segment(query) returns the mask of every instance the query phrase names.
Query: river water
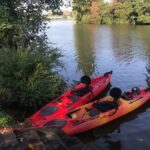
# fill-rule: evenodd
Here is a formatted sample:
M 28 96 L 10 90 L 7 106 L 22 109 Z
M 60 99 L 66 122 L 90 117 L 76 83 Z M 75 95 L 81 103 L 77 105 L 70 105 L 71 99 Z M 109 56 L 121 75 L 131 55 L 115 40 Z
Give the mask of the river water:
M 80 77 L 85 74 L 93 77 L 103 73 L 111 70 L 113 71 L 113 75 L 111 83 L 113 87 L 115 86 L 119 87 L 124 91 L 136 86 L 141 87 L 147 87 L 146 78 L 147 70 L 146 68 L 150 66 L 150 26 L 140 26 L 118 25 L 80 25 L 71 20 L 55 20 L 57 21 L 52 21 L 47 25 L 50 27 L 47 31 L 48 37 L 53 46 L 60 48 L 63 55 L 62 62 L 64 63 L 65 69 L 58 71 L 65 77 L 69 84 L 71 84 L 73 80 L 80 80 Z M 150 134 L 150 103 L 148 103 L 142 107 L 138 110 L 105 126 L 97 128 L 81 134 L 77 136 L 94 149 L 98 149 L 129 150 L 134 148 L 138 150 L 150 149 L 150 144 L 149 140 Z

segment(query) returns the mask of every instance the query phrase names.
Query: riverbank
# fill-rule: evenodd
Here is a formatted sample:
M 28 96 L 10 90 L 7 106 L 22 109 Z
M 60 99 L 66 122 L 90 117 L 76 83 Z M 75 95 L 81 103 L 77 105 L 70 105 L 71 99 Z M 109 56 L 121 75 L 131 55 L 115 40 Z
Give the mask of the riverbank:
M 70 137 L 68 136 L 58 129 L 42 128 L 26 129 L 18 130 L 14 130 L 10 128 L 9 129 L 5 128 L 6 129 L 0 129 L 0 149 L 11 150 L 18 150 L 16 149 L 22 150 L 26 149 L 37 150 L 75 150 L 84 149 L 85 147 L 85 146 L 78 138 L 74 137 Z
M 47 20 L 75 20 L 75 18 L 71 16 L 67 16 L 59 15 L 50 15 L 46 16 Z
M 76 18 L 77 22 L 83 23 L 98 24 L 137 24 L 139 21 L 140 23 L 141 24 L 149 24 L 150 22 L 150 18 L 149 11 L 150 3 L 147 1 L 143 1 L 137 0 L 137 2 L 131 1 L 127 1 L 107 3 L 103 1 L 99 1 L 98 0 L 94 1 L 91 1 L 87 3 L 88 2 L 75 1 L 74 4 L 73 9 L 76 15 Z

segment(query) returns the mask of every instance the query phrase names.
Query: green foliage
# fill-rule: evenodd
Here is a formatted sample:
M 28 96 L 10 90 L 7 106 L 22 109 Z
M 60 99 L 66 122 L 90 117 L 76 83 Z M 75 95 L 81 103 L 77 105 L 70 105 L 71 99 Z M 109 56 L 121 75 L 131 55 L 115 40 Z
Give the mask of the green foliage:
M 56 66 L 56 61 L 59 56 L 59 54 L 55 54 L 49 51 L 46 53 L 41 51 L 41 52 L 37 51 L 33 52 L 29 50 L 19 49 L 20 50 L 5 49 L 1 49 L 0 54 L 0 96 L 1 98 L 0 103 L 6 106 L 10 106 L 14 104 L 19 108 L 31 108 L 35 111 L 36 109 L 40 107 L 49 100 L 51 100 L 58 95 L 64 90 L 65 86 L 66 85 L 61 76 L 60 76 L 53 70 Z M 57 64 L 58 66 L 59 62 L 58 60 Z
M 18 1 L 10 0 L 0 0 L 0 27 L 4 26 L 5 24 L 5 28 L 0 28 L 0 32 L 2 36 L 0 36 L 1 45 L 3 45 L 9 47 L 24 48 L 28 48 L 29 45 L 36 40 L 37 36 L 36 37 L 37 33 L 44 31 L 45 27 L 45 19 L 42 13 L 42 12 L 47 10 L 50 9 L 53 11 L 59 9 L 59 6 L 62 2 L 62 0 L 45 0 L 47 1 L 39 0 L 22 0 Z
M 89 8 L 92 0 L 81 0 L 83 1 L 79 0 L 74 0 L 73 3 L 73 10 L 78 13 L 75 13 L 75 17 L 79 23 L 80 22 L 82 21 L 82 17 L 89 12 Z
M 30 108 L 30 113 L 33 112 L 47 102 L 51 100 L 57 96 L 65 90 L 66 84 L 62 76 L 56 72 L 57 67 L 62 67 L 60 60 L 61 55 L 57 49 L 48 46 L 49 44 L 45 33 L 46 25 L 46 21 L 43 15 L 43 11 L 50 10 L 55 11 L 59 10 L 59 6 L 62 4 L 62 0 L 22 0 L 18 1 L 10 0 L 0 0 L 0 105 L 2 105 L 6 108 L 12 108 L 9 106 L 13 106 L 20 111 L 25 111 L 26 114 Z
M 79 9 L 74 9 L 78 17 L 76 18 L 78 22 L 80 22 L 87 23 L 87 20 L 88 20 L 88 23 L 112 24 L 124 24 L 128 23 L 135 24 L 142 23 L 140 24 L 150 23 L 149 19 L 150 13 L 150 2 L 142 0 L 127 0 L 120 2 L 115 2 L 110 4 L 106 3 L 105 4 L 103 0 L 92 0 L 89 2 L 91 3 L 87 5 L 86 2 L 82 1 L 82 7 L 85 7 L 83 8 L 89 11 L 84 11 L 84 16 Z M 95 13 L 95 9 L 91 7 L 93 3 L 96 4 L 99 9 L 99 13 Z M 77 7 L 75 8 L 81 7 L 81 5 L 79 1 L 74 0 L 74 5 Z M 90 17 L 92 16 L 90 15 L 94 16 L 92 15 L 95 14 L 95 17 Z M 86 18 L 89 18 L 85 20 L 85 15 L 86 17 Z
M 12 117 L 1 111 L 0 112 L 0 127 L 8 127 L 12 125 L 13 123 L 14 125 L 14 122 L 12 118 Z
M 82 23 L 86 23 L 84 24 L 89 23 L 89 16 L 87 15 L 83 15 L 82 19 Z
M 136 11 L 138 14 L 137 18 L 137 22 L 144 23 L 150 23 L 150 2 L 146 2 L 144 3 L 140 2 L 136 4 Z

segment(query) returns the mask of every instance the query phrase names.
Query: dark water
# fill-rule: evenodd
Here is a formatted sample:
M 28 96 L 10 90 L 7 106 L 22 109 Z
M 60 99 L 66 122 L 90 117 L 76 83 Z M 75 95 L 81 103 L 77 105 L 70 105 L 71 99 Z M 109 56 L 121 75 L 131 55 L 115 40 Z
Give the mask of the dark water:
M 113 26 L 111 25 L 78 25 L 73 22 L 75 21 L 62 21 L 53 21 L 49 24 L 50 28 L 48 29 L 47 33 L 50 39 L 54 46 L 59 47 L 64 55 L 62 59 L 65 65 L 66 70 L 60 70 L 60 73 L 63 74 L 68 81 L 68 83 L 72 83 L 72 80 L 79 80 L 81 75 L 86 74 L 91 76 L 95 76 L 103 73 L 107 71 L 113 70 L 112 86 L 116 86 L 121 88 L 123 90 L 127 90 L 132 88 L 136 86 L 143 87 L 147 86 L 145 73 L 147 73 L 146 67 L 150 65 L 150 26 L 140 26 L 118 25 Z M 138 110 L 122 118 L 102 127 L 97 128 L 89 131 L 80 135 L 79 134 L 79 138 L 89 145 L 89 148 L 92 144 L 93 149 L 113 149 L 117 150 L 124 149 L 132 149 L 134 148 L 139 150 L 146 149 L 150 149 L 150 107 L 149 109 L 150 103 L 148 103 L 142 107 Z

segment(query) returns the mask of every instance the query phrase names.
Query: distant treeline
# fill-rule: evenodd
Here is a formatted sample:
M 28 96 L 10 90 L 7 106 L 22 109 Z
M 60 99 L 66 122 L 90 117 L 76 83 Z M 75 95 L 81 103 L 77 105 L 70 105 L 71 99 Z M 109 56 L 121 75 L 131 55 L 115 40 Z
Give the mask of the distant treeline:
M 105 3 L 104 0 L 74 0 L 73 3 L 73 9 L 78 23 L 82 23 L 101 24 L 146 24 L 150 24 L 150 1 L 146 0 L 133 0 L 115 1 L 111 3 Z

